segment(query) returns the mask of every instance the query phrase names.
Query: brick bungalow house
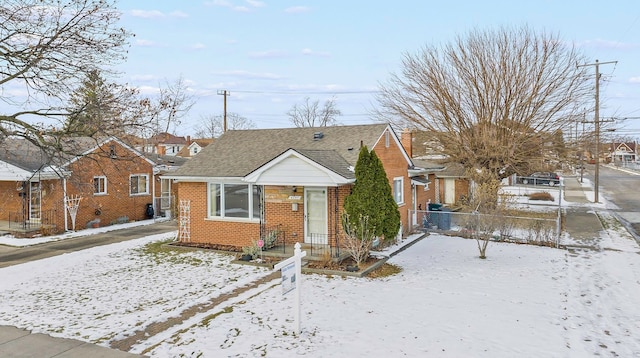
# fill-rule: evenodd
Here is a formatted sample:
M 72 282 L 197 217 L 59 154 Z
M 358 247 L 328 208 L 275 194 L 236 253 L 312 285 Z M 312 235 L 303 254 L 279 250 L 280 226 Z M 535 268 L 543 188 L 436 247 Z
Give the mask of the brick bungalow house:
M 449 162 L 446 157 L 441 154 L 442 150 L 437 142 L 433 140 L 433 135 L 426 131 L 413 131 L 405 130 L 402 137 L 412 138 L 412 159 L 416 164 L 424 167 L 433 169 L 429 178 L 434 190 L 433 192 L 434 196 L 426 198 L 431 202 L 448 206 L 455 206 L 459 204 L 462 198 L 468 197 L 472 185 L 466 176 L 465 169 L 461 164 Z
M 178 219 L 180 241 L 234 249 L 250 245 L 275 226 L 286 238 L 286 245 L 297 242 L 338 247 L 342 230 L 340 220 L 345 197 L 349 194 L 355 179 L 354 170 L 361 146 L 374 150 L 384 165 L 394 197 L 399 207 L 403 228 L 409 227 L 409 209 L 416 209 L 416 185 L 428 185 L 425 169 L 415 167 L 393 128 L 385 123 L 368 125 L 228 131 L 173 173 L 165 177 L 179 181 L 179 198 L 189 203 L 189 210 L 184 209 Z
M 154 163 L 135 150 L 114 137 L 101 140 L 90 138 L 74 138 L 64 142 L 65 154 L 48 155 L 31 143 L 21 138 L 6 138 L 0 144 L 0 195 L 4 204 L 0 210 L 0 220 L 8 222 L 18 229 L 22 227 L 24 236 L 57 233 L 72 229 L 72 221 L 66 209 L 65 198 L 81 197 L 76 218 L 76 229 L 84 228 L 91 224 L 108 225 L 118 222 L 147 219 L 146 208 L 148 204 L 153 202 L 153 174 Z

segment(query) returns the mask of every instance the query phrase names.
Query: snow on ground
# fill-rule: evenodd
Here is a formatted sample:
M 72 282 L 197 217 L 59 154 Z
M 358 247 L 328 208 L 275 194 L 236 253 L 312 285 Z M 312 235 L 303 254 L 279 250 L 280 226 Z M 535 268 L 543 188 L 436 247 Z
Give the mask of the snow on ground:
M 283 295 L 277 279 L 235 300 L 220 305 L 133 347 L 132 351 L 156 357 L 265 356 L 271 357 L 308 356 L 558 357 L 607 356 L 640 356 L 640 311 L 635 298 L 640 296 L 640 267 L 637 244 L 627 236 L 603 234 L 603 250 L 572 252 L 550 248 L 491 242 L 486 260 L 479 259 L 475 241 L 433 234 L 417 241 L 388 262 L 403 268 L 400 274 L 381 279 L 350 278 L 322 275 L 303 275 L 301 335 L 293 336 L 293 292 Z M 167 239 L 164 234 L 82 251 L 11 267 L 0 269 L 0 324 L 16 326 L 61 337 L 76 338 L 105 345 L 153 322 L 162 321 L 186 308 L 208 300 L 269 272 L 265 269 L 231 264 L 229 256 L 211 252 L 184 250 L 163 254 L 144 253 L 143 245 Z
M 595 250 L 568 250 L 495 242 L 490 242 L 486 260 L 480 260 L 475 240 L 431 234 L 419 240 L 414 236 L 415 243 L 391 258 L 388 262 L 401 268 L 401 273 L 384 278 L 351 278 L 314 274 L 303 275 L 301 294 L 301 335 L 294 336 L 294 292 L 283 295 L 278 279 L 271 281 L 140 342 L 130 351 L 156 357 L 288 357 L 292 356 L 411 357 L 640 357 L 640 304 L 640 247 L 620 226 L 613 224 L 612 218 L 604 213 L 603 220 L 611 223 L 593 246 Z M 74 338 L 107 346 L 154 322 L 162 322 L 188 308 L 212 299 L 270 273 L 267 269 L 231 263 L 232 257 L 214 252 L 193 250 L 155 251 L 148 245 L 170 239 L 174 234 L 163 234 L 77 252 L 0 269 L 0 324 L 15 326 L 60 337 Z

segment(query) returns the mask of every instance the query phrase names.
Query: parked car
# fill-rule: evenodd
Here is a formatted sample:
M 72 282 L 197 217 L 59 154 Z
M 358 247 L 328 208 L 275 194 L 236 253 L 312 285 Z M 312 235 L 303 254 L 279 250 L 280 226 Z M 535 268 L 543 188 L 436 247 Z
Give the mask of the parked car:
M 545 185 L 554 186 L 560 184 L 560 178 L 558 174 L 554 172 L 536 172 L 528 176 L 520 178 L 523 185 L 524 184 Z

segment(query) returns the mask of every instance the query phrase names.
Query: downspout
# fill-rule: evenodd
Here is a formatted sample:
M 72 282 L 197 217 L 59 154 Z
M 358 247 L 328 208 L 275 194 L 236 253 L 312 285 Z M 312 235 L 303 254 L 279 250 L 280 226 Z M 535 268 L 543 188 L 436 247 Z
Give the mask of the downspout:
M 336 257 L 340 257 L 340 248 L 338 231 L 339 229 L 339 206 L 338 208 L 339 202 L 339 188 L 337 185 L 335 188 L 335 192 L 334 196 L 335 200 L 335 207 L 334 212 L 335 210 L 334 221 L 334 230 L 336 249 Z
M 156 170 L 155 166 L 153 167 L 152 168 L 152 206 L 154 210 L 154 216 L 158 216 L 159 210 L 160 209 L 156 207 L 156 197 L 155 193 L 156 181 Z M 158 173 L 160 172 L 158 169 Z
M 68 219 L 66 203 L 67 203 L 67 184 L 66 177 L 62 176 L 63 194 L 63 203 L 64 223 L 64 227 L 66 233 L 68 230 Z

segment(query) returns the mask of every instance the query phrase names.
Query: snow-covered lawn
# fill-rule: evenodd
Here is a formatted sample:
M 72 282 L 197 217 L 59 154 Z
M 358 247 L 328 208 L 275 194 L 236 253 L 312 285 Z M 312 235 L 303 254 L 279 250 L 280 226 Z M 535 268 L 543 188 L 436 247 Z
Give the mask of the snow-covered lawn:
M 601 250 L 570 252 L 551 248 L 493 242 L 489 247 L 487 260 L 479 259 L 475 241 L 431 234 L 393 257 L 389 262 L 402 268 L 402 273 L 381 279 L 349 278 L 321 275 L 303 275 L 301 336 L 293 336 L 293 292 L 283 295 L 276 279 L 153 336 L 133 347 L 131 351 L 157 357 L 265 356 L 270 357 L 300 356 L 321 357 L 327 356 L 532 357 L 640 356 L 640 309 L 636 302 L 640 294 L 640 261 L 638 245 L 621 231 L 602 232 Z M 168 238 L 164 234 L 82 251 L 11 267 L 0 269 L 0 324 L 16 326 L 61 337 L 77 338 L 107 346 L 154 322 L 163 321 L 189 307 L 204 302 L 269 273 L 267 269 L 231 264 L 231 257 L 212 252 L 185 250 L 158 253 L 146 245 Z
M 601 214 L 607 228 L 592 245 L 596 250 L 567 251 L 554 248 L 491 242 L 485 260 L 479 259 L 476 241 L 433 234 L 416 241 L 387 262 L 402 269 L 400 273 L 382 278 L 351 278 L 314 274 L 303 275 L 301 295 L 301 335 L 294 335 L 293 292 L 283 295 L 278 279 L 269 281 L 197 314 L 156 334 L 149 334 L 129 351 L 156 357 L 291 357 L 399 357 L 640 357 L 640 247 L 604 210 Z M 75 338 L 108 346 L 152 325 L 179 316 L 188 308 L 203 304 L 271 273 L 269 269 L 233 264 L 231 256 L 209 251 L 162 248 L 160 244 L 174 237 L 174 232 L 90 249 L 0 269 L 0 325 L 11 325 L 59 337 Z M 561 241 L 569 245 L 573 239 L 565 234 Z M 413 235 L 405 244 L 419 237 Z

